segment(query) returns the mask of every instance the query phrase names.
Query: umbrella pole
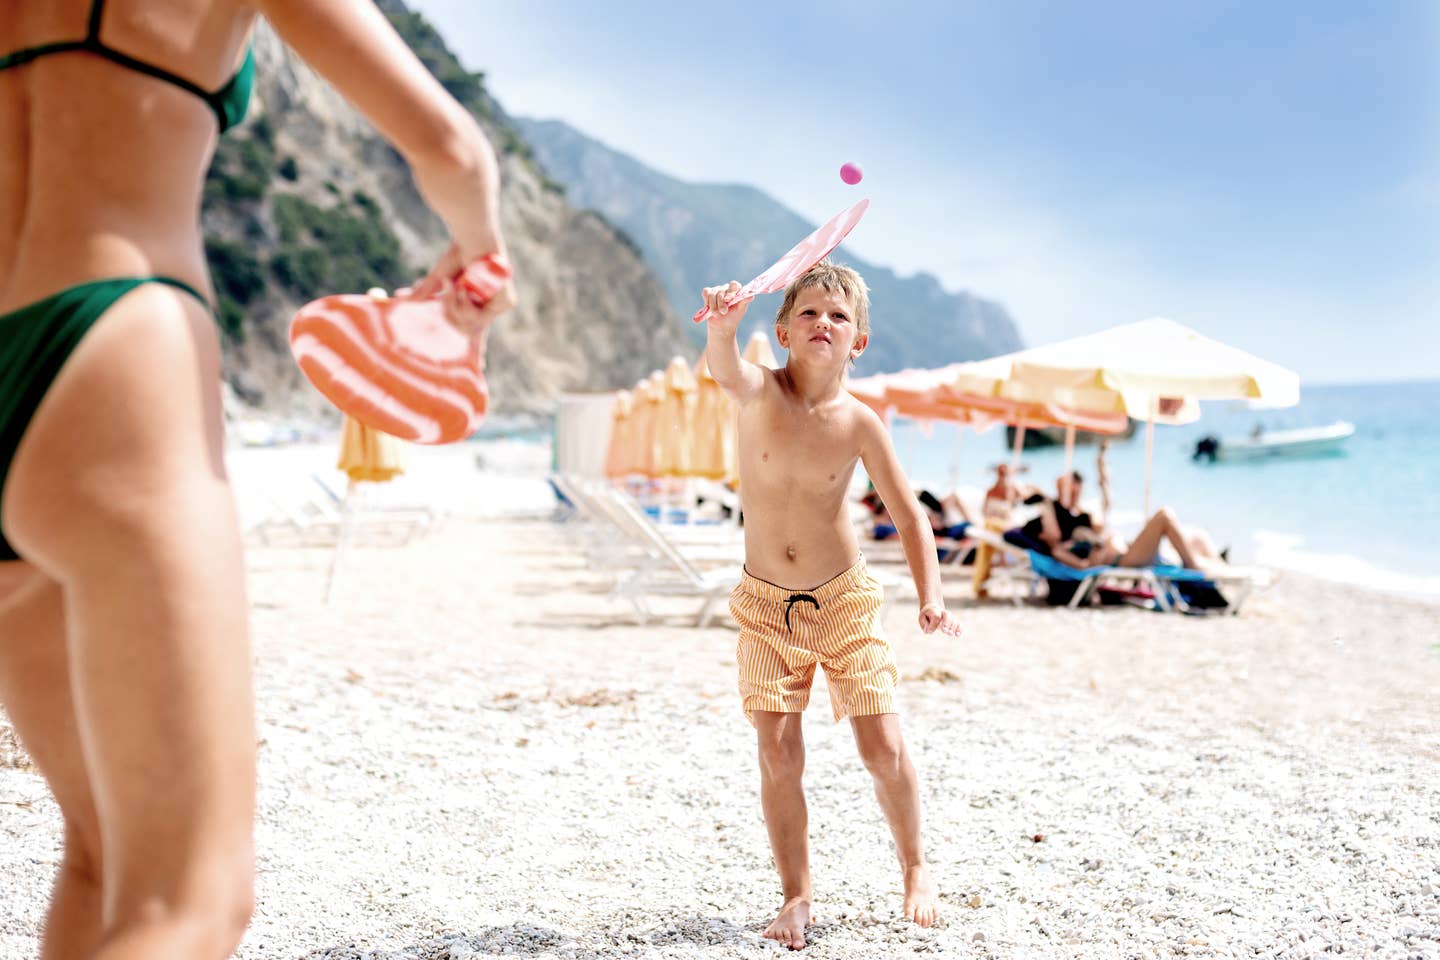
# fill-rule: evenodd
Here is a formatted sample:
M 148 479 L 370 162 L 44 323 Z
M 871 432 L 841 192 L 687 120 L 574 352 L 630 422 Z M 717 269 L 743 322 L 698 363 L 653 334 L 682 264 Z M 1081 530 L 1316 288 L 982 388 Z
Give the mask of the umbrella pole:
M 1076 429 L 1073 423 L 1066 426 L 1066 439 L 1064 468 L 1063 472 L 1067 477 L 1071 474 L 1073 467 L 1073 461 L 1076 433 Z
M 915 443 L 916 443 L 915 435 L 917 431 L 917 421 L 911 420 L 908 422 L 911 429 L 907 438 L 906 445 L 906 451 L 904 461 L 904 467 L 907 477 L 913 476 L 914 458 Z
M 958 420 L 954 424 L 956 439 L 950 477 L 952 491 L 957 488 L 961 462 L 961 451 L 964 426 Z
M 336 546 L 332 556 L 327 574 L 324 592 L 324 601 L 327 606 L 331 602 L 343 555 L 346 551 L 350 538 L 354 506 L 353 501 L 356 497 L 358 482 L 352 479 L 348 483 L 345 497 L 341 506 L 341 514 Z
M 1154 431 L 1158 399 L 1152 394 L 1149 399 L 1147 415 L 1146 438 L 1146 456 L 1144 494 L 1144 521 L 1148 521 L 1151 515 L 1151 483 L 1153 463 Z
M 1026 429 L 1026 425 L 1023 419 L 1016 426 L 1015 438 L 1012 456 L 1011 468 L 1012 472 L 1018 470 L 1020 463 L 1021 455 Z

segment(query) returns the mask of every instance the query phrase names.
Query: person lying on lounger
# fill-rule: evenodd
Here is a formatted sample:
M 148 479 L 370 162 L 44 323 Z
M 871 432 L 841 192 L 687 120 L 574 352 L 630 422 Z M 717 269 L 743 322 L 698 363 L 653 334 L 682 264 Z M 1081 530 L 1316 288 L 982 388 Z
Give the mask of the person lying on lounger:
M 1188 569 L 1213 571 L 1224 566 L 1226 562 L 1207 533 L 1198 527 L 1183 528 L 1170 508 L 1162 508 L 1150 518 L 1137 536 L 1128 543 L 1116 536 L 1105 536 L 1087 525 L 1074 528 L 1070 538 L 1054 546 L 1050 552 L 1053 557 L 1071 567 L 1081 569 L 1097 566 L 1144 567 L 1160 562 L 1159 554 L 1162 543 L 1168 542 L 1179 557 L 1182 565 Z
M 943 500 L 935 497 L 929 490 L 918 490 L 916 496 L 928 515 L 933 535 L 936 539 L 962 539 L 971 521 L 965 508 L 957 494 L 949 494 Z M 860 501 L 872 514 L 872 539 L 877 540 L 891 539 L 897 536 L 897 530 L 874 488 L 870 486 Z M 960 523 L 950 523 L 951 510 L 962 518 Z

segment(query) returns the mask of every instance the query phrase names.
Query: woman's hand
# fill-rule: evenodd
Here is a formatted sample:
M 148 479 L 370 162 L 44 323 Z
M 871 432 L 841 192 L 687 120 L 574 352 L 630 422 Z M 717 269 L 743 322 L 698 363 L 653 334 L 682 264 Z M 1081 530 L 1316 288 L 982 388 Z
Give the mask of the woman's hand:
M 947 636 L 958 637 L 961 633 L 961 628 L 958 622 L 950 615 L 941 602 L 933 602 L 923 605 L 919 613 L 919 624 L 922 632 L 928 635 L 938 630 Z
M 410 295 L 417 298 L 441 297 L 448 321 L 455 327 L 473 338 L 483 339 L 494 319 L 517 305 L 513 280 L 507 280 L 491 297 L 482 301 L 476 295 L 456 281 L 467 265 L 477 258 L 467 258 L 453 242 L 425 278 L 414 287 Z

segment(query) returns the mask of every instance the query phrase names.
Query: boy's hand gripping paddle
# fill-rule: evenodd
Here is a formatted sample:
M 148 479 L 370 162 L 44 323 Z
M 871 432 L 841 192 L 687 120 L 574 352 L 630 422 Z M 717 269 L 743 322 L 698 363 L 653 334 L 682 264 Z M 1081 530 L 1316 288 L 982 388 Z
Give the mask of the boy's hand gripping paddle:
M 291 322 L 290 337 L 291 351 L 304 375 L 333 405 L 368 426 L 416 443 L 441 444 L 462 440 L 476 431 L 488 407 L 488 391 L 483 373 L 483 347 L 479 339 L 465 335 L 447 320 L 441 298 L 382 297 L 343 294 L 324 297 L 302 307 Z M 487 301 L 509 281 L 513 271 L 503 256 L 492 254 L 472 262 L 454 281 L 476 301 Z
M 869 199 L 863 199 L 832 218 L 799 243 L 768 269 L 741 288 L 729 302 L 732 306 L 760 295 L 781 290 L 803 274 L 837 247 L 860 220 L 868 207 Z M 703 307 L 692 316 L 694 322 L 702 322 L 708 310 Z

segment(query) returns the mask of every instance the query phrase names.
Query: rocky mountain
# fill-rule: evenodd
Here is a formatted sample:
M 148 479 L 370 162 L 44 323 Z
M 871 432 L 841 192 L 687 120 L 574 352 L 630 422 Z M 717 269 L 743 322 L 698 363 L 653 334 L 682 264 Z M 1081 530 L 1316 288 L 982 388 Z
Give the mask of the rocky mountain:
M 299 306 L 320 295 L 402 285 L 420 275 L 448 242 L 442 223 L 424 206 L 402 159 L 342 98 L 262 26 L 255 39 L 258 74 L 250 118 L 223 139 L 206 183 L 203 218 L 207 250 L 221 307 L 227 380 L 239 405 L 264 416 L 333 419 L 327 404 L 303 380 L 287 352 L 288 321 Z M 502 223 L 516 269 L 520 306 L 497 323 L 490 340 L 487 373 L 498 414 L 544 414 L 559 391 L 614 388 L 632 383 L 679 352 L 695 354 L 670 311 L 664 288 L 630 241 L 598 215 L 568 204 L 562 188 L 540 170 L 513 121 L 485 91 L 482 75 L 466 72 L 428 23 L 397 0 L 381 0 L 380 6 L 439 80 L 480 119 L 502 159 Z
M 816 227 L 761 191 L 749 186 L 689 183 L 667 176 L 559 121 L 517 118 L 518 126 L 546 173 L 564 185 L 570 203 L 593 209 L 632 238 L 663 282 L 672 311 L 697 344 L 703 342 L 703 329 L 688 322 L 703 286 L 727 277 L 748 281 Z M 865 278 L 871 291 L 872 343 L 855 368 L 857 375 L 981 358 L 1021 348 L 1022 343 L 1013 321 L 1003 306 L 967 293 L 946 292 L 935 277 L 923 272 L 908 278 L 853 256 L 842 246 L 833 257 L 854 266 Z M 758 298 L 746 318 L 745 336 L 753 329 L 771 329 L 781 295 Z

